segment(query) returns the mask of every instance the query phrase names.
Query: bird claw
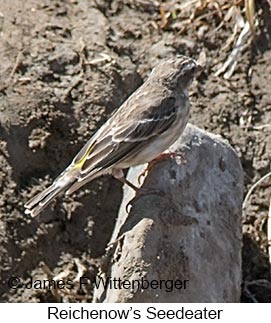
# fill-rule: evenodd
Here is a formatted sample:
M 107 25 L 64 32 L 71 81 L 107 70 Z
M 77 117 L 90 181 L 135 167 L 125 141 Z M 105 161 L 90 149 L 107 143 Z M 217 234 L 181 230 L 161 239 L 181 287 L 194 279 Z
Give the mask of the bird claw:
M 141 185 L 141 179 L 145 177 L 153 167 L 153 166 L 159 162 L 168 158 L 173 158 L 177 156 L 179 156 L 179 154 L 175 152 L 167 152 L 163 153 L 148 163 L 148 164 L 144 171 L 141 172 L 138 177 L 138 184 Z M 183 158 L 182 156 L 179 157 Z
M 137 181 L 138 179 L 138 184 L 141 185 L 141 179 L 145 177 L 149 171 L 148 166 L 147 167 L 147 168 L 139 174 L 138 178 Z

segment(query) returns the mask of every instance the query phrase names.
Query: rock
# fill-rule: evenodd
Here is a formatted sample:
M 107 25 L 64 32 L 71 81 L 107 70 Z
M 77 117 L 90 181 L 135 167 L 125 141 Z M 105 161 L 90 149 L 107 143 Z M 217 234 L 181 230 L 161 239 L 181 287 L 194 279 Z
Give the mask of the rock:
M 192 125 L 188 125 L 183 135 L 169 150 L 180 154 L 173 158 L 168 158 L 155 164 L 145 179 L 142 189 L 150 192 L 133 201 L 128 214 L 125 207 L 134 194 L 129 187 L 124 187 L 124 196 L 115 229 L 111 240 L 112 244 L 107 253 L 107 267 L 101 276 L 104 279 L 114 278 L 121 283 L 127 280 L 134 283 L 134 287 L 125 282 L 126 287 L 117 285 L 106 288 L 96 288 L 93 301 L 100 302 L 239 302 L 241 281 L 241 251 L 242 243 L 241 222 L 243 191 L 243 174 L 240 162 L 236 154 L 227 141 L 218 136 L 203 131 Z M 127 178 L 136 185 L 139 176 L 145 166 L 129 169 Z M 137 288 L 140 282 L 142 288 Z M 159 190 L 159 194 L 153 190 Z

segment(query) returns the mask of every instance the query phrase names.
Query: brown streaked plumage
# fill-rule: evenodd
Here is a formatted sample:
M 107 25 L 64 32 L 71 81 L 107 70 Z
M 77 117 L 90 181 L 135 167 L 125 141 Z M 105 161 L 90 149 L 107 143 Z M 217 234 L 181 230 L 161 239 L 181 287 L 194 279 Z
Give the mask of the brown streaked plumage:
M 184 56 L 176 57 L 162 62 L 154 69 L 144 84 L 137 89 L 120 107 L 111 117 L 94 135 L 77 154 L 70 165 L 58 176 L 51 186 L 35 196 L 25 204 L 26 213 L 36 217 L 57 195 L 63 192 L 70 194 L 86 183 L 103 174 L 111 174 L 115 177 L 123 180 L 122 169 L 148 162 L 158 156 L 177 140 L 182 133 L 187 123 L 189 114 L 189 100 L 187 90 L 200 67 L 196 61 Z

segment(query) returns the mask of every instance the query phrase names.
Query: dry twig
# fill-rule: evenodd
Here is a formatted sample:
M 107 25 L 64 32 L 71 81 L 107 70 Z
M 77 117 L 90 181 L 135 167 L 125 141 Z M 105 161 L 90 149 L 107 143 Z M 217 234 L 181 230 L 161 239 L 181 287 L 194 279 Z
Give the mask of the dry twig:
M 255 183 L 252 186 L 247 193 L 243 203 L 243 209 L 245 208 L 248 201 L 251 195 L 255 188 L 267 178 L 270 176 L 271 176 L 271 172 L 270 172 L 266 174 Z
M 218 76 L 223 73 L 225 74 L 223 75 L 225 79 L 229 79 L 232 75 L 234 72 L 236 66 L 244 50 L 248 45 L 249 44 L 248 40 L 250 35 L 251 35 L 250 26 L 249 22 L 246 22 L 244 26 L 232 51 L 228 58 L 221 68 L 214 75 Z
M 255 26 L 254 22 L 255 12 L 255 5 L 254 0 L 245 0 L 245 6 L 246 18 L 250 26 L 250 29 L 253 36 L 254 36 L 255 32 Z

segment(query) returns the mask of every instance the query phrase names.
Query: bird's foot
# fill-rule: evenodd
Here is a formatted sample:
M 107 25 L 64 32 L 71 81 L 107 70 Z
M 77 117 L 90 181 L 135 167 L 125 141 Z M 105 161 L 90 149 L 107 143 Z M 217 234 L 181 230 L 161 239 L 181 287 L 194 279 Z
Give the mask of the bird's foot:
M 139 174 L 138 179 L 138 183 L 141 184 L 141 180 L 146 176 L 153 167 L 154 165 L 163 160 L 165 160 L 168 158 L 174 158 L 177 156 L 181 158 L 183 160 L 185 160 L 179 153 L 173 152 L 168 151 L 168 152 L 163 153 L 148 163 L 148 164 L 144 171 Z

